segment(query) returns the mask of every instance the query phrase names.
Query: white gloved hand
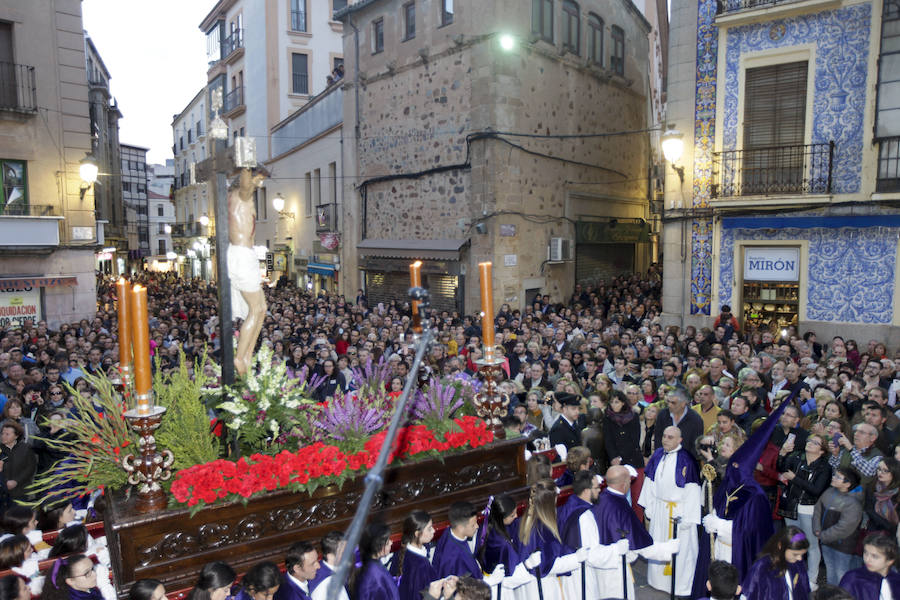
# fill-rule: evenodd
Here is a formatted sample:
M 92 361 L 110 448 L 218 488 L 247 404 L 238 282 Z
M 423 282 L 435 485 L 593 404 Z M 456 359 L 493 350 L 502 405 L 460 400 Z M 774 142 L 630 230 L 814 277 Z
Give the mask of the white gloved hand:
M 709 514 L 702 518 L 702 523 L 707 532 L 711 534 L 718 533 L 719 523 L 720 519 L 714 514 Z
M 512 574 L 505 577 L 504 578 L 501 584 L 504 588 L 510 589 L 514 589 L 532 581 L 536 579 L 528 572 L 523 563 L 519 563 L 515 568 Z
M 542 555 L 540 551 L 536 551 L 529 556 L 524 562 L 526 568 L 532 569 L 538 566 L 541 562 Z
M 587 558 L 589 549 L 586 547 L 579 547 L 575 554 L 579 562 L 584 562 Z
M 624 555 L 629 552 L 630 547 L 628 539 L 621 539 L 613 544 L 615 551 L 617 555 Z
M 639 555 L 637 551 L 633 551 L 629 550 L 625 555 L 627 563 L 632 563 L 636 561 Z
M 33 546 L 39 544 L 43 539 L 43 534 L 41 530 L 34 529 L 36 530 L 29 531 L 26 536 L 29 541 Z
M 484 577 L 484 582 L 492 587 L 498 584 L 502 581 L 505 576 L 505 568 L 503 564 L 499 564 L 492 573 Z
M 681 543 L 682 538 L 665 541 L 661 545 L 661 550 L 666 554 L 675 554 L 679 551 Z

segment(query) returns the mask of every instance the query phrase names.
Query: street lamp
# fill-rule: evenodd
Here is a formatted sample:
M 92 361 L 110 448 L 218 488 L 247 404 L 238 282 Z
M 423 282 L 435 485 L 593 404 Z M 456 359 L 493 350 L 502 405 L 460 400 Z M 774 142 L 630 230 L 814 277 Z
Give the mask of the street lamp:
M 171 234 L 172 229 L 171 225 L 167 224 L 165 224 L 164 227 L 164 233 L 167 234 Z
M 272 203 L 274 209 L 279 213 L 283 211 L 285 204 L 285 200 L 282 194 L 279 191 L 274 197 Z
M 508 52 L 512 51 L 516 47 L 515 38 L 510 34 L 502 34 L 499 39 L 499 43 L 502 50 Z
M 672 164 L 672 168 L 679 176 L 681 183 L 684 184 L 684 167 L 675 164 L 681 157 L 684 149 L 683 134 L 676 130 L 673 125 L 669 124 L 666 131 L 661 138 L 661 144 L 663 153 L 666 160 Z
M 79 172 L 82 182 L 80 189 L 80 199 L 83 200 L 86 193 L 97 180 L 99 169 L 96 161 L 91 153 L 87 153 L 85 157 L 80 161 Z

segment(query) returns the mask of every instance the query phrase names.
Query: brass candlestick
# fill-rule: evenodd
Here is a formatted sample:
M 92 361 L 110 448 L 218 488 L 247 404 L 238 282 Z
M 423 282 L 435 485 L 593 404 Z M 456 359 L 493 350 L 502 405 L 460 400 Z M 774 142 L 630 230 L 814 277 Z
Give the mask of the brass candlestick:
M 133 431 L 140 435 L 140 457 L 136 458 L 132 453 L 122 457 L 122 466 L 129 474 L 128 483 L 138 486 L 135 508 L 140 513 L 152 512 L 164 509 L 167 505 L 167 498 L 159 482 L 167 480 L 172 476 L 171 467 L 175 458 L 170 450 L 157 451 L 154 433 L 160 426 L 166 407 L 151 406 L 149 414 L 139 414 L 136 409 L 128 410 L 124 415 Z
M 492 428 L 495 439 L 505 439 L 505 430 L 502 423 L 501 418 L 506 412 L 509 402 L 509 396 L 505 393 L 499 391 L 496 381 L 502 377 L 502 366 L 504 361 L 495 357 L 493 352 L 485 351 L 485 358 L 474 361 L 479 368 L 479 374 L 483 381 L 483 385 L 480 391 L 475 395 L 474 400 L 477 414 Z

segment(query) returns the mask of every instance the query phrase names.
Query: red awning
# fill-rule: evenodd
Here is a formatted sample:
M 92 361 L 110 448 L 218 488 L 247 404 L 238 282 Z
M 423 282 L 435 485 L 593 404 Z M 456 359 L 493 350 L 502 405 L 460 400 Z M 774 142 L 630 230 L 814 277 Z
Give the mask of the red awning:
M 68 276 L 64 277 L 43 277 L 21 278 L 6 278 L 0 279 L 0 291 L 20 291 L 42 287 L 64 287 L 77 286 L 77 278 L 73 276 Z

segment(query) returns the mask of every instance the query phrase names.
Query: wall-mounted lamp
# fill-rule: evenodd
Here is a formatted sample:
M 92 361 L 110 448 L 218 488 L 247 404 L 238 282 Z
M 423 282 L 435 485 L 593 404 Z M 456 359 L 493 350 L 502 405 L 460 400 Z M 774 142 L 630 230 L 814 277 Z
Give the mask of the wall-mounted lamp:
M 206 227 L 209 225 L 210 221 L 209 217 L 205 214 L 200 216 L 198 220 L 201 226 Z
M 684 167 L 675 164 L 680 158 L 684 150 L 683 134 L 676 130 L 672 124 L 669 124 L 666 131 L 661 138 L 662 150 L 665 158 L 672 166 L 673 170 L 677 173 L 682 184 L 684 183 Z
M 164 227 L 164 233 L 168 235 L 169 234 L 171 234 L 172 230 L 172 229 L 171 225 L 167 224 L 165 224 Z
M 274 197 L 272 201 L 273 208 L 279 213 L 279 217 L 284 218 L 294 218 L 294 212 L 284 211 L 285 204 L 285 200 L 282 194 L 279 191 Z
M 96 161 L 91 153 L 87 153 L 85 157 L 80 161 L 79 172 L 82 182 L 80 189 L 80 199 L 83 200 L 88 189 L 90 189 L 97 180 L 99 169 Z

